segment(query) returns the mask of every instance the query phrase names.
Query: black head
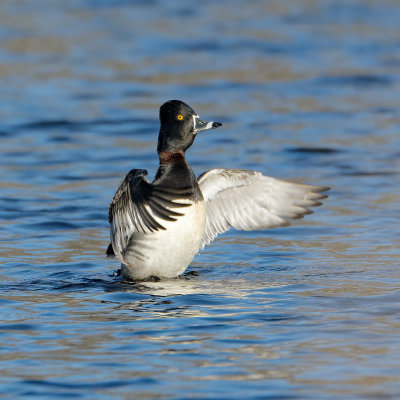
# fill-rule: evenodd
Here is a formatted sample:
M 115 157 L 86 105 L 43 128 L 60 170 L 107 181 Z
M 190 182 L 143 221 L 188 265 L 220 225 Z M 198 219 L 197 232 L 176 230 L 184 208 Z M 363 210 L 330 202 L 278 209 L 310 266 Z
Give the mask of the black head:
M 158 152 L 163 152 L 186 151 L 192 144 L 197 133 L 204 130 L 214 129 L 222 125 L 220 122 L 210 122 L 202 121 L 194 110 L 190 106 L 179 100 L 170 100 L 162 105 L 160 108 L 160 130 L 157 148 Z

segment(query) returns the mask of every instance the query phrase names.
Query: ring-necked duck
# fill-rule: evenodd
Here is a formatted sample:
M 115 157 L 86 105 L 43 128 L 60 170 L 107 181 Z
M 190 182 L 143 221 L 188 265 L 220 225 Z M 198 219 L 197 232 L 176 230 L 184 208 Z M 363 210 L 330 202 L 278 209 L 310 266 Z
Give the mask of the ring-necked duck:
M 298 219 L 311 212 L 308 207 L 318 206 L 327 196 L 321 193 L 330 188 L 322 186 L 314 186 L 288 182 L 263 175 L 259 172 L 239 169 L 214 169 L 203 173 L 197 180 L 185 157 L 185 152 L 192 144 L 198 132 L 219 127 L 221 123 L 203 121 L 189 105 L 177 100 L 170 100 L 160 107 L 160 129 L 157 148 L 160 164 L 153 183 L 149 183 L 146 170 L 134 169 L 130 171 L 120 185 L 109 207 L 109 215 L 111 243 L 107 251 L 108 256 L 115 254 L 121 261 L 121 271 L 124 278 L 134 280 L 143 280 L 150 277 L 167 278 L 175 277 L 183 273 L 198 251 L 211 242 L 219 234 L 228 230 L 232 227 L 239 230 L 261 230 L 274 227 L 289 225 L 290 220 Z

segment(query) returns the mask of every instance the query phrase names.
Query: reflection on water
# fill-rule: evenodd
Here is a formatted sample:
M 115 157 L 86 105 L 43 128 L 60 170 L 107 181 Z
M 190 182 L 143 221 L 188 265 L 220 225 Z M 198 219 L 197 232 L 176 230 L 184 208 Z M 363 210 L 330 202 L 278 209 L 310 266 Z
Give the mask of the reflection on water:
M 0 76 L 5 83 L 0 94 L 0 304 L 1 308 L 0 393 L 4 397 L 63 398 L 150 398 L 217 398 L 221 399 L 292 398 L 397 398 L 400 391 L 398 331 L 400 217 L 399 146 L 399 5 L 394 0 L 333 3 L 329 0 L 281 2 L 252 1 L 244 6 L 238 1 L 203 2 L 194 6 L 186 2 L 74 0 L 65 4 L 44 0 L 33 3 L 7 0 L 0 4 Z M 108 242 L 107 207 L 121 178 L 132 168 L 147 168 L 151 177 L 157 168 L 155 145 L 158 129 L 158 106 L 172 97 L 191 103 L 202 116 L 224 122 L 224 129 L 199 136 L 187 156 L 197 174 L 216 166 L 256 169 L 269 175 L 333 187 L 327 203 L 314 214 L 290 227 L 263 232 L 230 232 L 197 256 L 184 278 L 157 282 L 128 283 L 113 275 L 119 263 L 103 256 Z

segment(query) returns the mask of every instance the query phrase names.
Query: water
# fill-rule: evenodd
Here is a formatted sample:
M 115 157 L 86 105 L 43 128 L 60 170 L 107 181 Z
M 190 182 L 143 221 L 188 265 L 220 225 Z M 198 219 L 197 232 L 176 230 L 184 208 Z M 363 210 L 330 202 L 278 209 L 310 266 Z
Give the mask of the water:
M 0 7 L 0 76 L 3 83 L 0 95 L 0 318 L 0 393 L 2 398 L 155 399 L 263 399 L 400 398 L 399 358 L 400 126 L 400 5 L 395 1 L 216 1 L 190 2 L 75 0 L 67 2 L 2 0 Z M 158 105 L 174 97 L 191 104 L 203 118 L 223 121 L 223 128 L 199 135 L 187 156 L 197 174 L 217 166 L 256 169 L 273 176 L 331 186 L 330 198 L 312 215 L 290 227 L 262 232 L 228 232 L 197 256 L 183 279 L 139 284 L 127 284 L 112 275 L 119 263 L 103 256 L 108 243 L 108 205 L 121 178 L 132 168 L 147 168 L 151 177 L 157 168 Z

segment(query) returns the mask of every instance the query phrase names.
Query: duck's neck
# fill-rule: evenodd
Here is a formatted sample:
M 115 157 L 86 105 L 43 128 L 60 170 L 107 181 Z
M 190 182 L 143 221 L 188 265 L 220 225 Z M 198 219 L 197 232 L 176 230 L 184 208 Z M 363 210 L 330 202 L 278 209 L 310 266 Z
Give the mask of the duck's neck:
M 164 164 L 166 164 L 183 160 L 185 160 L 185 153 L 181 150 L 177 150 L 179 151 L 166 151 L 158 152 L 160 162 L 160 166 Z
M 160 164 L 155 179 L 154 183 L 171 187 L 188 187 L 193 185 L 197 181 L 192 170 L 187 162 L 183 151 L 179 150 L 180 151 L 163 152 L 159 152 Z
M 153 184 L 159 185 L 175 189 L 190 188 L 183 196 L 194 201 L 199 201 L 203 200 L 203 197 L 195 176 L 190 166 L 186 160 L 184 151 L 180 150 L 179 151 L 163 152 L 159 152 L 160 164 Z

